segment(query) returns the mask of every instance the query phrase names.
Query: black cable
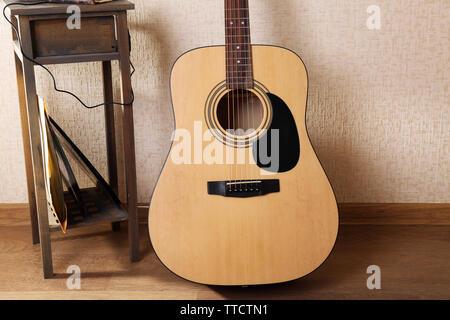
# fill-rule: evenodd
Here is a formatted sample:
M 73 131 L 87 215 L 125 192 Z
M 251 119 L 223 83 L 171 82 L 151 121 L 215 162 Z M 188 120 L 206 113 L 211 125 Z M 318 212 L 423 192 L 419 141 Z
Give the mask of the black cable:
M 100 107 L 106 105 L 114 105 L 127 106 L 133 104 L 134 100 L 134 93 L 132 87 L 131 90 L 132 99 L 129 103 L 109 102 L 105 102 L 97 105 L 89 106 L 82 101 L 78 96 L 71 92 L 66 90 L 58 89 L 55 78 L 52 72 L 45 66 L 33 59 L 27 56 L 24 52 L 22 46 L 22 41 L 19 32 L 14 24 L 8 18 L 6 14 L 6 10 L 9 6 L 16 5 L 32 6 L 34 5 L 54 3 L 47 1 L 41 1 L 37 2 L 30 3 L 26 2 L 24 3 L 18 2 L 14 2 L 6 5 L 3 9 L 3 15 L 5 19 L 12 27 L 17 37 L 21 53 L 24 58 L 46 70 L 51 77 L 53 82 L 54 90 L 58 92 L 63 93 L 70 95 L 76 99 L 84 107 L 88 109 L 92 109 Z M 135 73 L 135 68 L 130 60 L 130 64 L 133 70 L 130 75 L 130 78 Z M 131 51 L 131 45 L 130 48 Z

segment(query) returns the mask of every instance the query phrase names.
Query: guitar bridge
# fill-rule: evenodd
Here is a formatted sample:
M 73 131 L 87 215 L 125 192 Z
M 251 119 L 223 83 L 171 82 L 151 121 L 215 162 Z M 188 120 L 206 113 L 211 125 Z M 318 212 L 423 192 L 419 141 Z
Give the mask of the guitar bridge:
M 207 187 L 208 194 L 213 195 L 218 195 L 226 197 L 236 197 L 245 198 L 250 197 L 261 196 L 272 193 L 280 192 L 280 187 L 279 180 L 272 179 L 270 180 L 240 180 L 222 181 L 218 181 L 208 182 Z

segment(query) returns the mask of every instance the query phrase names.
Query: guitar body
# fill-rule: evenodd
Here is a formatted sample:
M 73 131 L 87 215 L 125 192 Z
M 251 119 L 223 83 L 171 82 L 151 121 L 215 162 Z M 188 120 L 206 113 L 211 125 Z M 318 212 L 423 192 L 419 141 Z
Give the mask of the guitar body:
M 276 179 L 279 183 L 279 190 L 265 195 L 246 197 L 229 197 L 208 193 L 207 183 L 213 181 L 227 181 L 230 174 L 230 165 L 212 163 L 175 164 L 172 160 L 178 150 L 174 142 L 153 194 L 149 214 L 149 228 L 151 241 L 157 256 L 165 266 L 180 277 L 199 283 L 214 285 L 253 285 L 277 283 L 297 279 L 308 274 L 320 266 L 329 255 L 334 245 L 338 230 L 338 210 L 333 190 L 309 140 L 305 120 L 308 85 L 307 71 L 301 59 L 293 52 L 281 47 L 253 45 L 253 77 L 260 90 L 266 92 L 261 97 L 262 104 L 267 103 L 264 119 L 268 119 L 268 128 L 276 122 L 281 131 L 281 168 L 276 172 L 263 170 L 255 163 L 238 168 L 252 173 L 251 179 Z M 208 102 L 216 89 L 226 78 L 226 54 L 224 45 L 196 49 L 182 55 L 174 65 L 171 77 L 171 91 L 176 127 L 186 129 L 194 136 L 195 122 L 202 124 L 203 131 L 210 128 Z M 250 155 L 255 144 L 247 146 Z M 192 155 L 196 146 L 192 141 Z M 202 147 L 212 143 L 204 141 Z M 220 140 L 213 136 L 211 141 Z M 236 147 L 226 145 L 225 149 Z M 293 145 L 285 145 L 286 140 Z

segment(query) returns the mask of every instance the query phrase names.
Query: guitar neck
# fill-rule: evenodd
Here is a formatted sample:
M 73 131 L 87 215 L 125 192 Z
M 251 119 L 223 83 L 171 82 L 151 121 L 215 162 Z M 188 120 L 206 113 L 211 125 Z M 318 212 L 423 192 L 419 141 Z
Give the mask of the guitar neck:
M 225 30 L 227 83 L 228 89 L 247 89 L 253 87 L 253 75 L 252 60 L 251 43 L 250 30 L 249 7 L 249 0 L 225 0 Z

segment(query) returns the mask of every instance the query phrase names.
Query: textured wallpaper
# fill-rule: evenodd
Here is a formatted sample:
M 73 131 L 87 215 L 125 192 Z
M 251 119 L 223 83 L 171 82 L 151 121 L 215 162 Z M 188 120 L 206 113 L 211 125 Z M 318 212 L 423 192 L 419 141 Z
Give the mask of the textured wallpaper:
M 313 143 L 334 187 L 340 202 L 450 202 L 450 166 L 449 153 L 450 135 L 448 27 L 449 2 L 445 0 L 350 1 L 300 0 L 250 0 L 253 43 L 281 45 L 292 49 L 301 55 L 309 71 L 310 86 L 307 122 Z M 136 97 L 135 116 L 139 201 L 147 203 L 168 150 L 173 126 L 168 80 L 172 63 L 181 53 L 194 47 L 224 43 L 223 0 L 135 0 L 136 10 L 130 13 L 129 21 L 133 44 L 132 58 L 137 70 L 133 83 Z M 20 123 L 10 30 L 3 20 L 0 24 L 0 184 L 0 202 L 27 202 L 27 197 Z M 50 112 L 104 175 L 106 170 L 103 109 L 85 110 L 69 97 L 54 93 L 48 76 L 37 69 L 38 91 L 47 101 Z M 89 103 L 95 104 L 102 100 L 101 64 L 90 63 L 77 65 L 51 66 L 60 87 L 74 91 Z M 373 5 L 379 7 L 380 19 L 369 19 L 377 12 Z M 118 65 L 113 65 L 116 81 Z M 119 98 L 117 81 L 114 93 Z

